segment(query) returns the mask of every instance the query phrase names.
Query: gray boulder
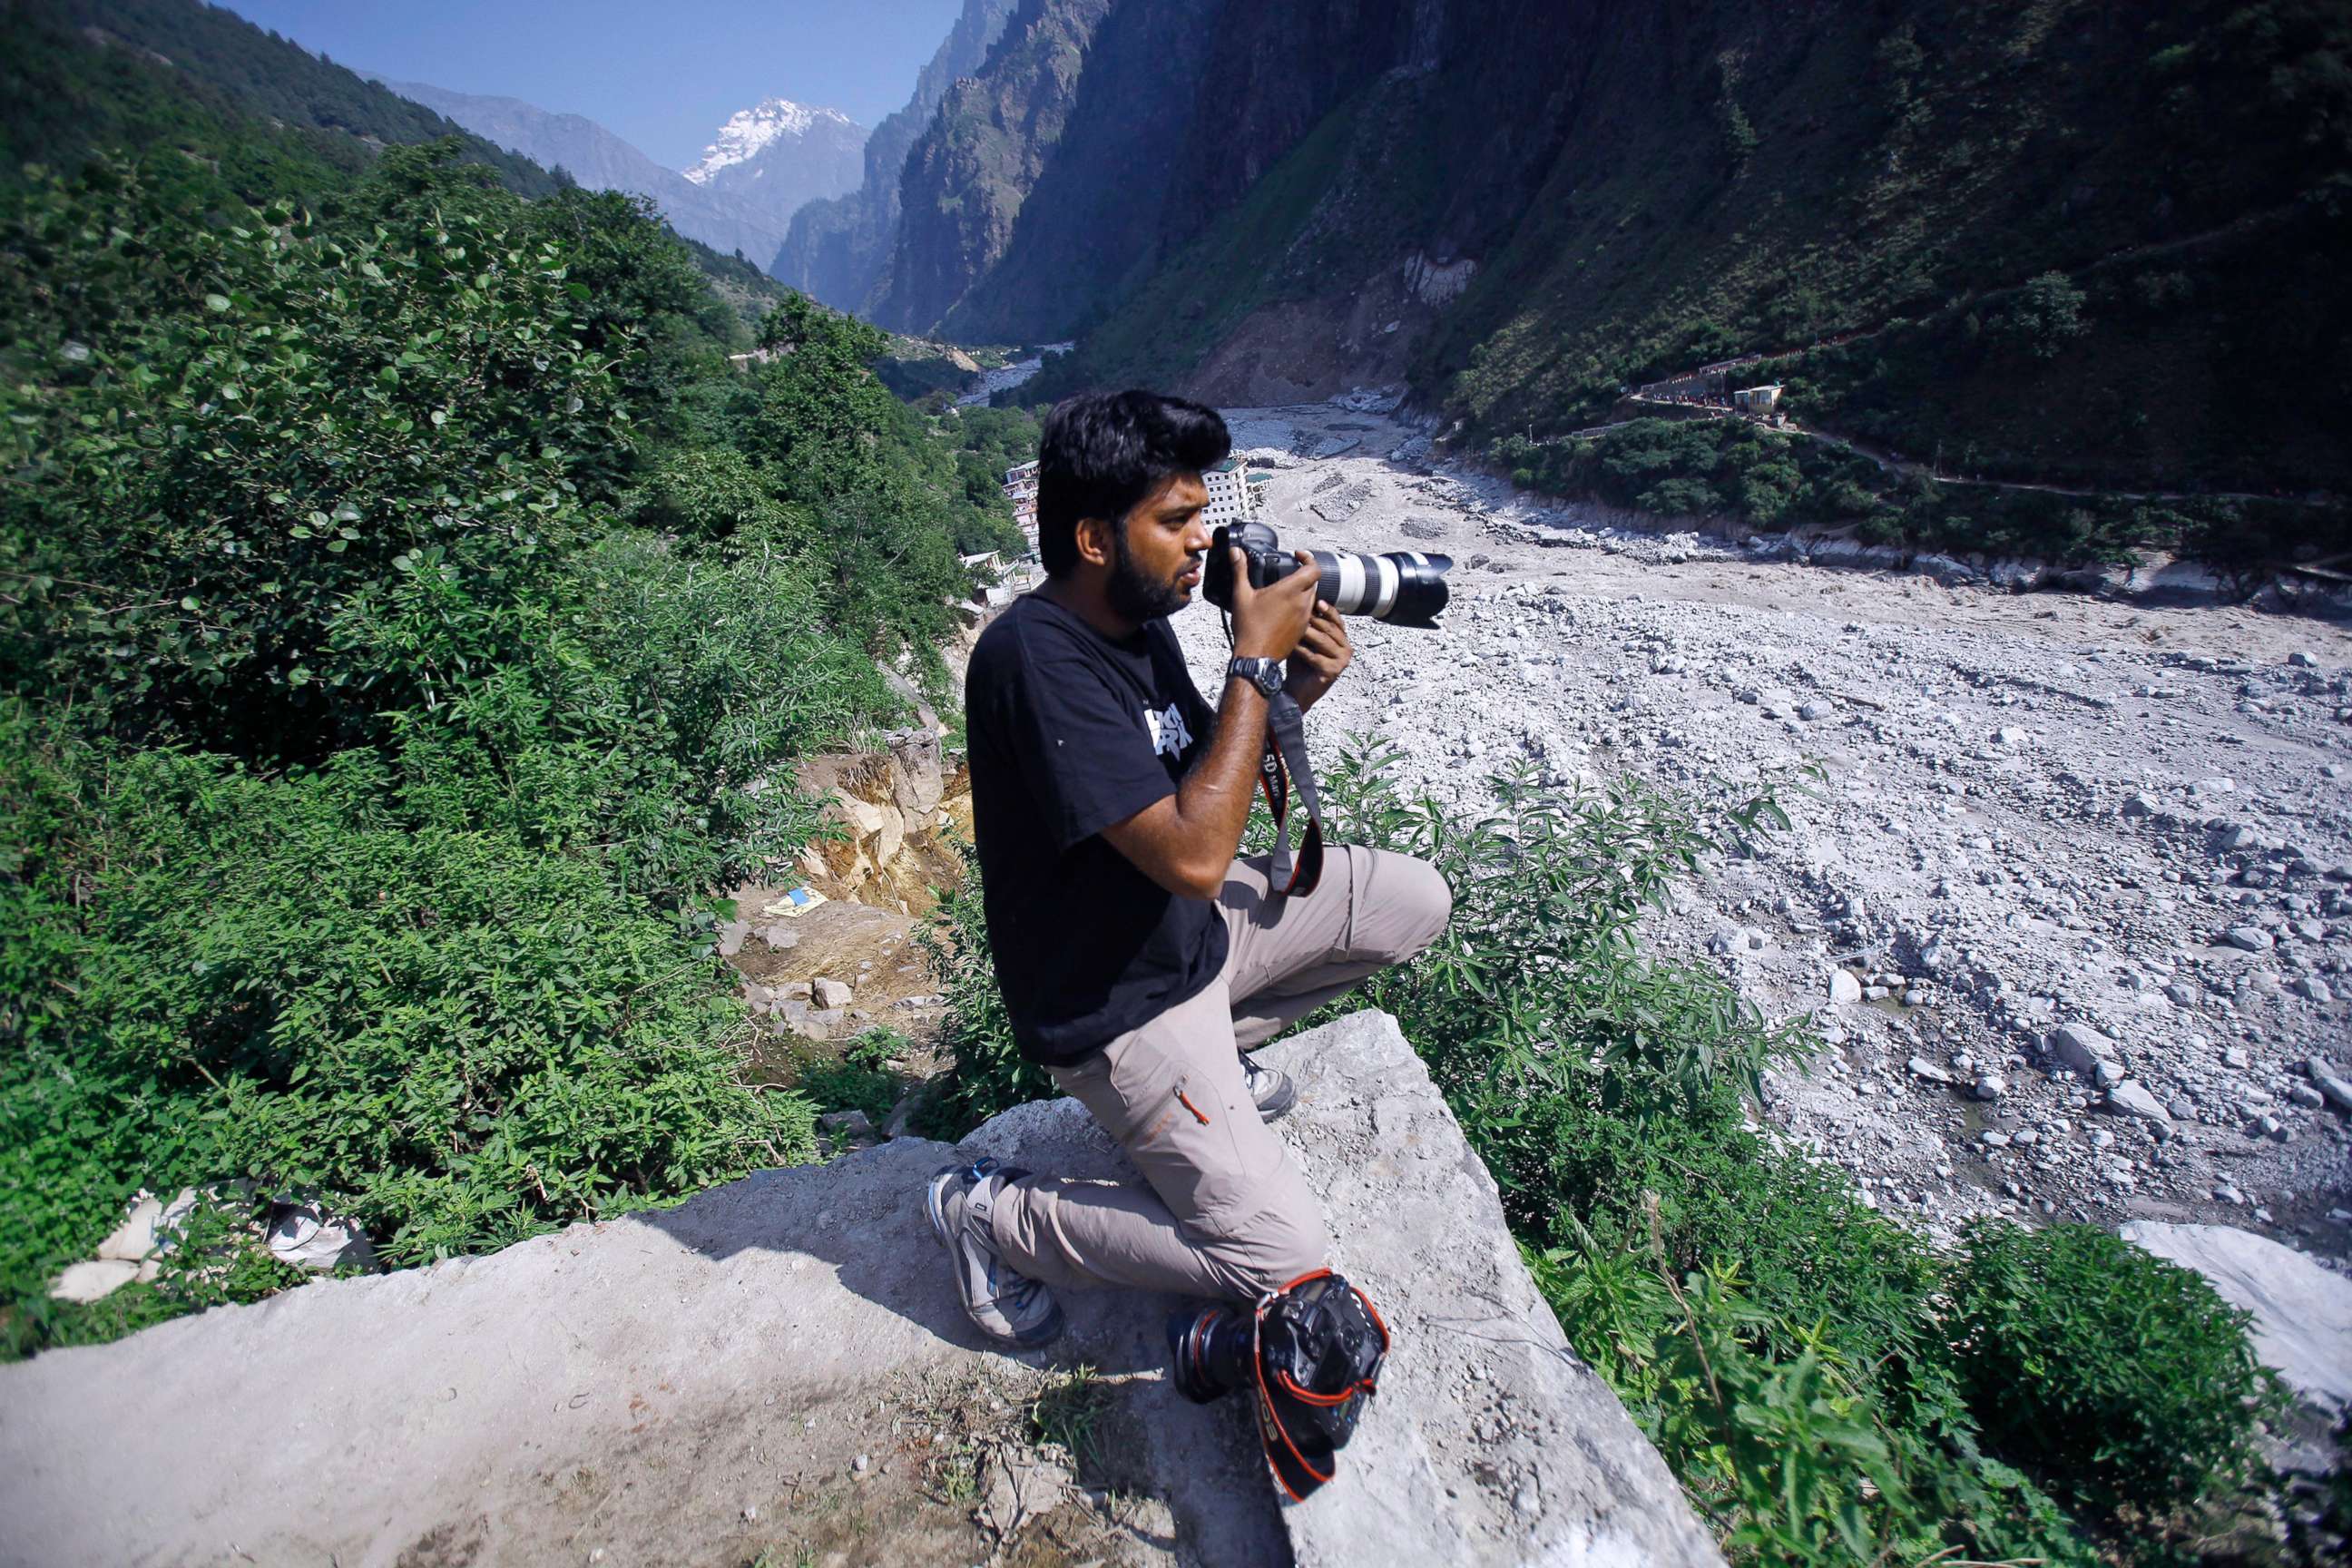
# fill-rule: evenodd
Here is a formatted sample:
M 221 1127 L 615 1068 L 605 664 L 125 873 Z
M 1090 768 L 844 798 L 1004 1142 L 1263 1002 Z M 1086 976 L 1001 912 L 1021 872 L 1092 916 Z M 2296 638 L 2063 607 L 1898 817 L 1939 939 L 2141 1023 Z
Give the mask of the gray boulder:
M 2326 1059 L 2316 1056 L 2306 1058 L 2305 1067 L 2314 1085 L 2326 1102 L 2340 1111 L 2352 1113 L 2352 1084 Z
M 265 1302 L 179 1320 L 110 1345 L 48 1352 L 0 1372 L 0 1563 L 467 1560 L 511 1563 L 749 1560 L 792 1540 L 812 1509 L 864 1519 L 871 1561 L 971 1561 L 989 1553 L 937 1532 L 969 1528 L 972 1509 L 928 1500 L 922 1424 L 1017 1417 L 1040 1373 L 983 1343 L 963 1317 L 920 1201 L 930 1171 L 985 1149 L 1060 1174 L 1133 1180 L 1122 1156 L 1080 1107 L 1067 1100 L 1021 1107 L 978 1131 L 961 1149 L 904 1137 L 824 1165 L 762 1172 L 671 1208 L 539 1237 L 492 1255 L 402 1273 L 319 1282 Z M 1176 1300 L 1115 1291 L 1069 1294 L 1070 1335 L 1048 1352 L 1055 1365 L 1097 1367 L 1138 1473 L 1118 1484 L 1148 1498 L 1160 1526 L 1123 1542 L 1124 1554 L 1150 1562 L 1719 1563 L 1718 1554 L 1671 1476 L 1605 1385 L 1570 1352 L 1506 1232 L 1495 1187 L 1391 1018 L 1363 1012 L 1269 1050 L 1299 1084 L 1302 1103 L 1282 1125 L 1338 1237 L 1335 1263 L 1375 1300 L 1395 1337 L 1391 1365 L 1335 1482 L 1304 1505 L 1278 1507 L 1244 1403 L 1189 1405 L 1166 1384 L 1163 1322 Z M 1000 1456 L 979 1484 L 979 1511 L 1007 1531 L 1081 1495 L 1037 1459 Z M 332 1509 L 287 1509 L 287 1497 L 332 1497 Z
M 1300 1568 L 1372 1563 L 1664 1564 L 1720 1562 L 1664 1466 L 1604 1384 L 1575 1356 L 1525 1268 L 1501 1213 L 1498 1191 L 1391 1017 L 1367 1010 L 1257 1054 L 1298 1081 L 1300 1103 L 1279 1125 L 1327 1211 L 1339 1268 L 1376 1302 L 1395 1341 L 1379 1395 L 1341 1460 L 1340 1480 L 1281 1515 Z M 979 1130 L 967 1145 L 1038 1168 L 1077 1174 L 1125 1174 L 1125 1162 L 1074 1100 L 1023 1106 Z M 1045 1150 L 1092 1147 L 1099 1163 L 1082 1170 Z
M 2163 1105 L 2143 1086 L 2135 1080 L 2123 1079 L 2107 1087 L 2104 1108 L 2115 1113 L 2156 1124 L 2160 1131 L 2172 1127 L 2172 1117 Z
M 2095 1079 L 2099 1064 L 2115 1062 L 2118 1047 L 2116 1043 L 2091 1026 L 2077 1022 L 2058 1025 L 2049 1038 L 2050 1049 L 2064 1066 L 2086 1079 Z

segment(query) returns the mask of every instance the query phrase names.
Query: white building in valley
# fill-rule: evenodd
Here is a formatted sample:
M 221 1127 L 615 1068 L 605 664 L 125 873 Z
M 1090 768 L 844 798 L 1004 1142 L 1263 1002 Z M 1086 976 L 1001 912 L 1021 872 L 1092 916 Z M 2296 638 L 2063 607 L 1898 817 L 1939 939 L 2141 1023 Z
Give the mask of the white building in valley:
M 1003 486 L 1003 492 L 1013 507 L 1017 522 L 1028 542 L 1032 555 L 1036 552 L 1038 532 L 1036 514 L 1039 463 L 1034 459 L 1011 468 L 1006 471 Z
M 1202 518 L 1212 527 L 1236 525 L 1248 521 L 1256 514 L 1260 479 L 1244 469 L 1238 459 L 1229 458 L 1202 475 L 1209 498 Z

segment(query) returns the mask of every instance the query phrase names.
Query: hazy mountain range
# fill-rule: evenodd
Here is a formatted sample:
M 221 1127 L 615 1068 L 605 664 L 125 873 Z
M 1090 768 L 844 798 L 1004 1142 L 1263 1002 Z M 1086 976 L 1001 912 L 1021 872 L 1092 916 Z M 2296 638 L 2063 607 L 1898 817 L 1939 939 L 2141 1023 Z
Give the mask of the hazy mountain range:
M 667 169 L 596 121 L 577 114 L 552 111 L 515 98 L 462 93 L 424 83 L 386 81 L 388 89 L 449 119 L 499 146 L 515 151 L 551 169 L 560 166 L 586 187 L 624 191 L 650 196 L 677 231 L 725 253 L 738 251 L 763 268 L 782 247 L 793 213 L 809 201 L 835 196 L 856 188 L 864 173 L 862 155 L 868 132 L 839 111 L 772 97 L 730 118 L 696 165 L 683 172 Z

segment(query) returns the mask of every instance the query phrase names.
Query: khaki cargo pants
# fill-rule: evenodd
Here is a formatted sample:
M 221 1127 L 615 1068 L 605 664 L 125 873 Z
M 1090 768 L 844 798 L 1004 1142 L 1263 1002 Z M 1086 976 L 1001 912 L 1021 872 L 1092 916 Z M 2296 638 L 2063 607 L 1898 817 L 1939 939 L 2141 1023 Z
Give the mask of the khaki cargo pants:
M 994 1239 L 1011 1268 L 1055 1288 L 1124 1287 L 1248 1301 L 1328 1262 L 1328 1241 L 1317 1202 L 1275 1131 L 1262 1122 L 1246 1087 L 1239 1055 L 1378 969 L 1416 955 L 1442 932 L 1451 911 L 1451 892 L 1433 867 L 1409 857 L 1356 847 L 1329 847 L 1318 890 L 1299 900 L 1271 893 L 1264 857 L 1234 862 L 1219 900 L 1230 937 L 1226 963 L 1211 985 L 1073 1067 L 1051 1069 L 1060 1088 L 1084 1103 L 1141 1172 L 1149 1187 L 1032 1175 L 1007 1189 L 994 1205 Z

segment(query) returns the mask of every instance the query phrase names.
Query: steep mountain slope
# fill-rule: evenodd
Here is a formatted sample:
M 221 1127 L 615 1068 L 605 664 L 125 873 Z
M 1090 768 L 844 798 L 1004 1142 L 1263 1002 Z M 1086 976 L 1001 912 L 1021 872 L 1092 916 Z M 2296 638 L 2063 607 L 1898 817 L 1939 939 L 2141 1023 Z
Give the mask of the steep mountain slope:
M 738 247 L 755 260 L 765 263 L 781 248 L 793 214 L 808 201 L 835 197 L 857 186 L 867 131 L 835 109 L 802 105 L 781 98 L 770 98 L 730 118 L 698 163 L 682 173 L 682 178 L 717 207 L 731 214 L 744 233 Z
M 965 139 L 971 153 L 909 162 L 899 307 L 969 337 L 1084 334 L 1080 349 L 1034 384 L 1039 396 L 1090 383 L 1146 379 L 1252 402 L 1400 379 L 1462 441 L 1570 430 L 1604 417 L 1623 386 L 1738 354 L 1767 354 L 1801 416 L 1981 473 L 2147 489 L 2343 488 L 2352 481 L 2352 447 L 2339 438 L 2352 318 L 2322 268 L 2346 239 L 2352 20 L 2322 0 L 2180 0 L 2121 9 L 2087 0 L 1758 8 L 1706 0 L 1626 9 L 1583 0 L 1201 0 L 1150 7 L 1116 0 L 1089 34 L 1076 79 L 991 60 L 957 129 L 944 111 L 926 146 Z M 1068 15 L 1074 0 L 1034 0 L 1024 18 Z
M 665 167 L 599 123 L 581 115 L 551 111 L 516 98 L 462 93 L 423 83 L 385 81 L 393 90 L 443 115 L 496 145 L 512 150 L 551 170 L 560 168 L 589 189 L 615 190 L 650 197 L 679 235 L 702 242 L 723 254 L 740 251 L 757 264 L 771 255 L 772 227 L 761 207 L 753 217 L 673 170 Z
M 783 245 L 770 268 L 773 275 L 837 310 L 868 311 L 887 289 L 887 267 L 898 230 L 901 175 L 908 153 L 955 81 L 980 69 L 1015 7 L 1016 0 L 966 0 L 956 23 L 920 73 L 908 104 L 884 119 L 868 139 L 864 153 L 864 178 L 857 189 L 837 198 L 811 201 L 795 213 Z
M 891 259 L 887 291 L 875 307 L 874 320 L 896 331 L 922 332 L 940 321 L 974 279 L 1003 255 L 1022 204 L 1060 140 L 1075 100 L 1089 44 L 1113 0 L 1023 0 L 979 76 L 959 79 L 949 89 L 935 117 L 908 153 L 902 175 L 900 231 Z M 1096 168 L 1092 148 L 1078 153 Z
M 1745 351 L 1804 350 L 1753 374 L 1787 382 L 1798 414 L 1982 473 L 2146 488 L 2343 488 L 2352 476 L 2341 423 L 2352 315 L 2326 262 L 2348 236 L 2341 192 L 2352 169 L 2352 99 L 2342 70 L 2352 17 L 2341 5 L 2223 4 L 1894 6 L 1879 16 L 1827 5 L 1801 31 L 1755 13 L 1727 14 L 1710 51 L 1677 53 L 1614 29 L 1603 37 L 1541 190 L 1413 367 L 1416 386 L 1477 433 L 1568 427 L 1606 410 L 1619 386 Z
M 305 136 L 316 156 L 336 164 L 365 160 L 367 144 L 414 144 L 453 135 L 466 144 L 465 160 L 492 168 L 503 184 L 523 195 L 541 195 L 558 188 L 558 182 L 531 161 L 495 146 L 439 114 L 226 11 L 191 0 L 13 0 L 0 19 L 21 40 L 0 54 L 0 84 L 8 102 L 5 175 L 12 179 L 22 162 L 62 164 L 102 145 L 142 145 L 159 129 L 182 123 L 189 112 L 259 120 Z
M 485 166 L 511 192 L 533 197 L 555 195 L 568 184 L 530 158 L 495 144 L 422 105 L 220 10 L 187 0 L 17 0 L 0 10 L 0 184 L 18 184 L 27 164 L 69 173 L 91 155 L 173 145 L 186 156 L 189 175 L 208 189 L 226 188 L 249 203 L 283 195 L 313 205 L 371 166 L 385 146 L 456 140 L 462 161 Z M 755 266 L 688 236 L 682 242 L 717 294 L 750 330 L 787 292 Z

